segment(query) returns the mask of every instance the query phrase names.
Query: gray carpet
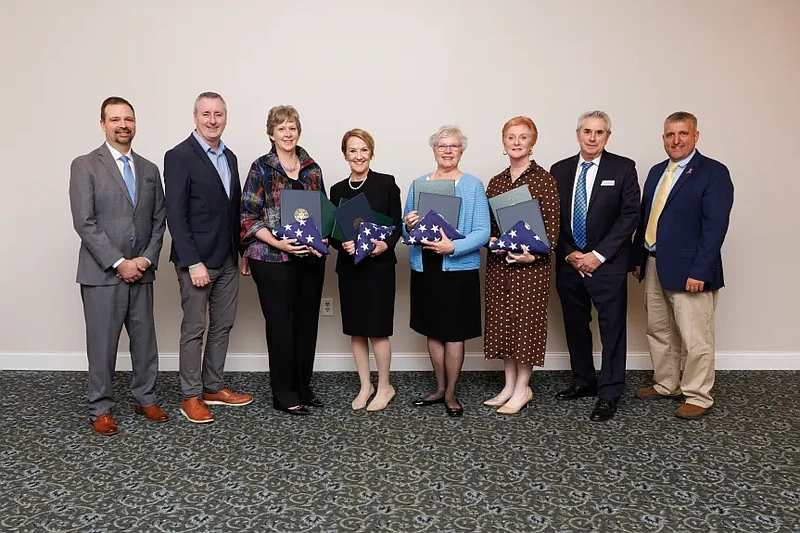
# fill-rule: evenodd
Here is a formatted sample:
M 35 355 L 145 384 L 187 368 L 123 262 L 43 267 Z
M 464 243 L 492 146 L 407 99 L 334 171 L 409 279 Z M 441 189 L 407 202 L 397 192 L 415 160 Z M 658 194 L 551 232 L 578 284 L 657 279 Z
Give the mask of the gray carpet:
M 226 532 L 540 532 L 775 532 L 800 531 L 800 372 L 717 372 L 716 406 L 703 421 L 680 421 L 673 416 L 676 400 L 640 401 L 631 395 L 634 388 L 648 384 L 648 372 L 628 372 L 628 390 L 617 417 L 605 424 L 588 421 L 593 399 L 557 403 L 552 396 L 568 382 L 566 372 L 536 372 L 532 379 L 535 405 L 517 417 L 502 417 L 480 403 L 502 387 L 500 373 L 464 373 L 458 394 L 466 410 L 463 419 L 448 419 L 442 406 L 412 407 L 409 402 L 429 390 L 431 373 L 395 373 L 392 380 L 399 394 L 383 413 L 352 412 L 349 405 L 358 383 L 354 373 L 322 373 L 315 376 L 315 391 L 328 405 L 307 418 L 293 417 L 272 410 L 266 374 L 228 374 L 232 388 L 255 394 L 256 402 L 241 408 L 213 407 L 216 423 L 196 426 L 179 416 L 178 374 L 165 372 L 159 380 L 159 398 L 173 419 L 156 425 L 133 413 L 128 392 L 130 374 L 117 374 L 118 405 L 114 412 L 121 431 L 115 438 L 95 435 L 86 421 L 84 373 L 26 372 L 0 372 L 0 389 L 4 394 L 0 424 L 0 532 Z

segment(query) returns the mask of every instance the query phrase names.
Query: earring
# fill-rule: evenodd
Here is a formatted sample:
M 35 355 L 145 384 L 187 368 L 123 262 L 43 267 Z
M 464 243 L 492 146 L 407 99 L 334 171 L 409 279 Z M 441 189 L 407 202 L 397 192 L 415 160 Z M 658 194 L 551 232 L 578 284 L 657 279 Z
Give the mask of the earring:
M 508 154 L 506 150 L 503 150 L 502 154 L 507 156 Z
M 529 154 L 527 155 L 531 156 L 532 154 L 532 150 L 533 149 L 529 150 Z

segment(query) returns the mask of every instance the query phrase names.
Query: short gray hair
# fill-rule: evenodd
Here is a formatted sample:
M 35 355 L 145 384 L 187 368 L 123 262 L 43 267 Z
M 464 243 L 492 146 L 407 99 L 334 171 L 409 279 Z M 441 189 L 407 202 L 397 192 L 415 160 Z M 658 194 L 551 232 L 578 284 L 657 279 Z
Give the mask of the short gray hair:
M 200 100 L 205 99 L 217 99 L 221 101 L 226 112 L 227 112 L 227 107 L 226 103 L 224 99 L 220 94 L 215 92 L 207 91 L 208 92 L 203 92 L 198 95 L 195 101 L 193 111 L 196 115 Z
M 611 125 L 612 125 L 610 117 L 605 111 L 599 110 L 593 110 L 582 113 L 578 118 L 576 130 L 580 130 L 583 121 L 588 118 L 598 118 L 604 120 L 606 124 L 606 131 L 610 133 L 611 131 Z
M 462 153 L 466 150 L 467 146 L 468 138 L 464 135 L 459 127 L 455 125 L 443 125 L 429 138 L 429 144 L 432 150 L 441 138 L 452 137 L 459 137 Z
M 697 120 L 696 116 L 689 112 L 681 111 L 670 114 L 665 120 L 665 126 L 667 123 L 682 122 L 687 122 L 691 124 L 694 130 L 697 130 Z

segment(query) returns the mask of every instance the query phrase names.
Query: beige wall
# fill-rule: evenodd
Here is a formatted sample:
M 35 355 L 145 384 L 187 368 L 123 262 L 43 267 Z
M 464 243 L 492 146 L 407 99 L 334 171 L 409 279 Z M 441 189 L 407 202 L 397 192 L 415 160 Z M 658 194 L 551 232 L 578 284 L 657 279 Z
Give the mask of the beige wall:
M 224 140 L 240 156 L 243 182 L 250 162 L 269 149 L 263 127 L 269 106 L 290 103 L 300 110 L 304 128 L 301 143 L 322 166 L 328 187 L 348 175 L 338 147 L 343 131 L 356 126 L 372 131 L 378 143 L 373 168 L 396 175 L 404 196 L 411 180 L 434 167 L 426 137 L 442 123 L 457 122 L 471 139 L 461 167 L 487 181 L 505 166 L 499 132 L 506 118 L 523 113 L 535 118 L 541 134 L 533 156 L 545 167 L 577 151 L 574 135 L 576 115 L 587 109 L 604 108 L 615 122 L 609 149 L 636 159 L 642 183 L 650 166 L 665 158 L 660 138 L 662 119 L 673 110 L 690 110 L 700 118 L 700 151 L 729 165 L 737 191 L 730 231 L 723 250 L 727 282 L 718 311 L 718 351 L 757 357 L 763 352 L 800 353 L 796 322 L 798 243 L 797 199 L 800 195 L 796 166 L 800 61 L 800 2 L 735 0 L 652 2 L 633 0 L 598 2 L 537 0 L 432 2 L 420 0 L 391 3 L 370 1 L 234 2 L 191 1 L 138 1 L 116 11 L 111 2 L 9 1 L 0 22 L 2 97 L 0 208 L 2 239 L 0 353 L 24 366 L 25 357 L 47 354 L 58 367 L 58 354 L 77 354 L 85 349 L 79 288 L 74 284 L 78 239 L 71 226 L 67 192 L 69 161 L 102 143 L 97 110 L 104 97 L 117 93 L 135 104 L 139 127 L 134 149 L 161 166 L 164 152 L 190 134 L 192 98 L 204 89 L 222 92 L 229 104 L 229 123 Z M 156 288 L 156 313 L 160 349 L 166 355 L 176 353 L 180 315 L 177 284 L 165 241 Z M 264 353 L 263 326 L 252 281 L 243 279 L 238 320 L 230 347 L 233 354 Z M 408 297 L 406 250 L 401 244 L 394 351 L 420 355 L 426 350 L 421 338 L 407 329 Z M 341 334 L 338 316 L 321 318 L 319 353 L 347 354 L 350 346 Z M 629 342 L 631 352 L 646 353 L 640 288 L 632 284 Z M 565 352 L 559 305 L 552 299 L 549 350 Z M 337 297 L 336 280 L 330 262 L 324 295 Z M 481 341 L 474 341 L 467 350 L 480 353 Z

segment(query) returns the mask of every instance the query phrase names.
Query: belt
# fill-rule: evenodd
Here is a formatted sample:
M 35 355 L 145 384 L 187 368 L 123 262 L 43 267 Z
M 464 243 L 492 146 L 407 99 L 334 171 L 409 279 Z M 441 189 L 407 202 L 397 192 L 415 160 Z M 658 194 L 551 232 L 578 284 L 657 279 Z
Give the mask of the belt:
M 647 250 L 647 254 L 649 257 L 656 258 L 656 251 L 653 251 Z

